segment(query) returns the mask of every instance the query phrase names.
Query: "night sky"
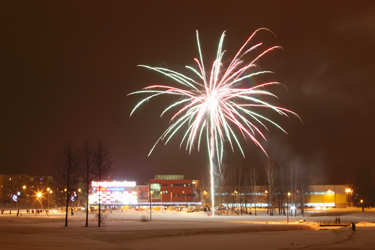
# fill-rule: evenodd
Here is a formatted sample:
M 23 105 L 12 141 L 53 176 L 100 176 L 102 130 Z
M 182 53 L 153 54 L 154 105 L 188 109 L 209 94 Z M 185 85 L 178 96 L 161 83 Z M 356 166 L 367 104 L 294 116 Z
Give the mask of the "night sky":
M 312 182 L 316 184 L 345 184 L 353 182 L 359 169 L 366 168 L 374 175 L 375 109 L 375 1 L 206 1 L 0 1 L 0 104 L 1 124 L 0 173 L 53 174 L 53 160 L 65 141 L 70 141 L 78 147 L 84 137 L 93 140 L 99 137 L 106 142 L 111 152 L 116 169 L 116 179 L 136 180 L 140 185 L 157 174 L 184 174 L 186 178 L 200 179 L 208 172 L 208 159 L 206 150 L 189 154 L 178 146 L 183 134 L 178 134 L 167 146 L 159 145 L 150 157 L 146 157 L 151 147 L 168 126 L 170 116 L 159 117 L 163 107 L 175 99 L 168 97 L 155 99 L 143 106 L 130 118 L 129 113 L 142 96 L 126 96 L 131 92 L 156 83 L 175 84 L 157 73 L 136 66 L 140 64 L 166 67 L 186 73 L 184 65 L 195 65 L 193 58 L 198 57 L 195 30 L 199 30 L 205 65 L 214 58 L 221 33 L 226 30 L 225 46 L 227 58 L 233 57 L 252 32 L 261 27 L 270 28 L 277 36 L 264 32 L 259 33 L 256 41 L 264 41 L 267 46 L 280 45 L 284 49 L 270 53 L 259 62 L 263 70 L 274 70 L 273 79 L 284 84 L 288 88 L 279 87 L 271 89 L 279 96 L 281 105 L 299 114 L 303 122 L 295 118 L 273 117 L 288 132 L 288 136 L 273 128 L 266 132 L 267 142 L 260 140 L 274 162 L 282 164 L 300 164 L 308 168 Z M 246 157 L 242 158 L 239 152 L 227 151 L 223 167 L 235 165 L 261 167 L 267 159 L 260 149 L 250 142 L 242 141 Z

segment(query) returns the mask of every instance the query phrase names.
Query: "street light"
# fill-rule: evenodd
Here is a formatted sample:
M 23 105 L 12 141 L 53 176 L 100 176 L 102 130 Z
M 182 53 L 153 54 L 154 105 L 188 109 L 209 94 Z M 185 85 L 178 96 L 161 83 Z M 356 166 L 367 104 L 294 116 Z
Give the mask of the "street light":
M 172 206 L 172 197 L 173 193 L 171 191 L 170 196 L 170 200 Z
M 236 199 L 238 192 L 239 191 L 234 190 L 234 196 L 235 202 L 235 206 L 237 206 L 236 201 L 237 203 L 237 197 Z M 233 214 L 233 211 L 232 212 Z
M 152 211 L 151 213 L 152 209 L 152 196 L 153 192 L 151 189 L 150 194 L 150 222 L 152 219 Z
M 287 223 L 289 223 L 289 198 L 291 194 L 289 191 L 287 194 Z
M 362 205 L 362 212 L 364 212 L 364 202 L 362 198 L 360 201 Z
M 50 209 L 50 194 L 54 193 L 53 192 L 52 189 L 51 191 L 49 187 L 48 189 L 46 190 L 50 192 L 46 193 L 48 194 L 48 209 Z
M 42 197 L 42 193 L 40 192 L 38 192 L 36 196 L 37 201 L 36 204 L 36 210 L 38 210 L 38 203 L 39 201 L 40 203 L 39 198 Z M 37 211 L 35 211 L 35 217 L 37 215 Z
M 161 190 L 160 192 L 161 202 L 161 206 L 162 204 L 162 196 L 163 192 Z
M 350 200 L 351 197 L 350 196 L 352 192 L 353 191 L 349 188 L 346 188 L 345 190 L 347 194 L 348 202 L 348 207 L 350 207 L 351 199 Z

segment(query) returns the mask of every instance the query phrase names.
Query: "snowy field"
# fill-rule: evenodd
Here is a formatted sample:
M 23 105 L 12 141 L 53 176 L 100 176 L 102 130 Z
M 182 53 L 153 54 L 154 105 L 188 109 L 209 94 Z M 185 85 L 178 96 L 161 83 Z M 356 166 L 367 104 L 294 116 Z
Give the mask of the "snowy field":
M 375 249 L 375 209 L 368 209 L 363 213 L 358 209 L 329 209 L 322 211 L 309 210 L 305 216 L 289 217 L 290 224 L 286 223 L 286 216 L 277 215 L 273 216 L 266 215 L 265 210 L 258 211 L 258 216 L 250 215 L 209 216 L 205 212 L 189 213 L 170 211 L 152 211 L 152 221 L 142 222 L 141 216 L 149 217 L 150 212 L 146 210 L 141 212 L 130 210 L 107 212 L 108 216 L 99 229 L 95 215 L 90 214 L 89 227 L 85 227 L 85 213 L 77 213 L 73 216 L 69 216 L 69 227 L 64 227 L 65 214 L 57 212 L 51 212 L 49 218 L 46 214 L 32 215 L 21 211 L 23 215 L 17 217 L 16 213 L 7 211 L 0 217 L 0 249 L 103 249 L 107 250 L 118 249 L 137 249 L 141 250 L 150 249 L 176 250 L 195 249 L 291 249 Z M 352 231 L 351 227 L 319 227 L 319 222 L 332 222 L 339 217 L 342 223 L 355 221 L 357 225 L 356 232 Z M 298 222 L 305 219 L 304 223 Z

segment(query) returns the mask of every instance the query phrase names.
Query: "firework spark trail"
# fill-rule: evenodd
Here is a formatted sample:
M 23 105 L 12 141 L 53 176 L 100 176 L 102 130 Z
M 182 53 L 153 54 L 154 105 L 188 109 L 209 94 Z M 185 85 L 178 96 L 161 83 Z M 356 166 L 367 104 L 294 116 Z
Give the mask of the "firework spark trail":
M 259 126 L 268 130 L 264 122 L 270 123 L 286 133 L 278 124 L 257 112 L 252 108 L 268 108 L 284 116 L 291 114 L 299 117 L 296 113 L 284 108 L 273 105 L 258 98 L 262 96 L 277 97 L 263 88 L 280 83 L 276 82 L 268 82 L 249 87 L 242 85 L 243 81 L 258 75 L 273 73 L 269 71 L 253 71 L 258 68 L 257 61 L 267 53 L 281 47 L 277 46 L 270 47 L 259 54 L 245 66 L 242 58 L 260 47 L 262 43 L 256 44 L 247 49 L 252 38 L 261 30 L 270 30 L 262 28 L 255 31 L 240 49 L 225 70 L 222 60 L 225 52 L 222 48 L 224 40 L 225 32 L 221 35 L 216 57 L 212 65 L 209 76 L 206 76 L 206 71 L 204 66 L 198 31 L 196 33 L 199 55 L 199 59 L 194 58 L 199 70 L 189 66 L 185 67 L 199 77 L 198 81 L 175 71 L 164 68 L 139 65 L 140 66 L 160 73 L 183 85 L 186 89 L 163 85 L 154 85 L 146 87 L 141 90 L 128 94 L 150 94 L 138 103 L 131 112 L 130 116 L 144 103 L 155 97 L 166 94 L 179 96 L 183 98 L 173 103 L 162 111 L 161 116 L 172 109 L 180 107 L 171 119 L 171 123 L 165 132 L 161 135 L 152 148 L 149 156 L 159 142 L 165 140 L 165 145 L 180 129 L 187 127 L 179 147 L 186 143 L 186 150 L 191 152 L 196 142 L 199 150 L 205 128 L 210 166 L 212 215 L 214 212 L 214 175 L 215 165 L 219 170 L 223 159 L 224 141 L 228 141 L 233 152 L 236 144 L 244 157 L 244 152 L 234 130 L 238 130 L 245 139 L 248 137 L 267 155 L 265 150 L 256 138 L 256 134 L 266 139 Z

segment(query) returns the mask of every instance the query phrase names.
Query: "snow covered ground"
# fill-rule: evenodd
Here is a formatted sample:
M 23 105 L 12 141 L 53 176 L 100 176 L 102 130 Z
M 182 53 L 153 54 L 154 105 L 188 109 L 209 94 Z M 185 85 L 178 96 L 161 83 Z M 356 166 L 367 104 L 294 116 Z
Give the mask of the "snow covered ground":
M 85 213 L 77 213 L 73 216 L 69 216 L 69 226 L 64 228 L 64 214 L 57 212 L 51 212 L 49 218 L 46 214 L 32 215 L 21 211 L 23 215 L 17 217 L 13 210 L 11 215 L 7 210 L 0 218 L 0 249 L 103 249 L 107 250 L 118 249 L 161 249 L 165 250 L 204 249 L 324 249 L 375 249 L 375 209 L 367 209 L 363 214 L 360 209 L 329 209 L 322 211 L 309 210 L 305 216 L 289 217 L 290 224 L 286 223 L 286 216 L 268 216 L 264 210 L 260 210 L 258 216 L 251 215 L 209 216 L 205 213 L 187 213 L 171 211 L 152 211 L 152 221 L 141 222 L 141 216 L 149 217 L 150 212 L 146 210 L 141 212 L 130 210 L 107 212 L 108 216 L 99 229 L 95 215 L 90 215 L 89 227 L 85 227 Z M 357 229 L 354 233 L 350 227 L 319 227 L 317 222 L 326 221 L 332 222 L 339 216 L 342 222 L 357 221 Z M 305 224 L 297 221 L 305 219 Z

